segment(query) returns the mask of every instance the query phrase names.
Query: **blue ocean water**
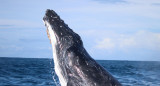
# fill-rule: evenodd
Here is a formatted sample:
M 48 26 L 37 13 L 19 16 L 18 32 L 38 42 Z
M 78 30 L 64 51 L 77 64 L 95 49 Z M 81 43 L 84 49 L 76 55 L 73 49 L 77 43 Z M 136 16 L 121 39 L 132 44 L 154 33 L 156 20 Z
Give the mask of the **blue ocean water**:
M 39 59 L 33 58 L 8 58 L 4 57 L 6 58 L 0 58 L 0 86 L 54 86 L 59 85 L 57 77 L 54 72 L 54 68 L 53 61 L 52 59 L 43 59 L 37 58 Z M 101 60 L 97 60 L 97 62 L 103 66 L 105 68 L 116 78 L 125 86 L 160 86 L 160 62 L 150 61 L 113 61 Z

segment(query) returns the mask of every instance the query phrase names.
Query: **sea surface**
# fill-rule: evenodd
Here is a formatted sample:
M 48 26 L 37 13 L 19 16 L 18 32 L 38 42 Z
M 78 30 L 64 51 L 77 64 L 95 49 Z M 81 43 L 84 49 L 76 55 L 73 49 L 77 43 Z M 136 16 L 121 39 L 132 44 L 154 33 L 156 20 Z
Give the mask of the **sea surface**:
M 5 58 L 0 58 L 0 86 L 60 86 L 56 74 L 55 76 L 53 61 L 52 59 L 32 58 L 9 58 L 3 57 Z M 127 86 L 160 86 L 160 62 L 152 61 L 120 61 L 102 60 L 97 60 L 97 62 L 101 65 L 107 70 L 116 78 L 117 78 L 122 85 Z

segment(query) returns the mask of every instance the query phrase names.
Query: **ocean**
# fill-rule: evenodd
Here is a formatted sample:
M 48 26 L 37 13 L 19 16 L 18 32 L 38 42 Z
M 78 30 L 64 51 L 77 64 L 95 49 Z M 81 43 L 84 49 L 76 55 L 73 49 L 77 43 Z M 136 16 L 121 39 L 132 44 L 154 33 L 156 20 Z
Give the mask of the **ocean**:
M 0 86 L 60 86 L 59 83 L 57 76 L 55 75 L 53 61 L 52 59 L 36 58 L 9 58 L 3 57 L 5 58 L 0 58 Z M 114 77 L 118 79 L 120 83 L 122 83 L 123 86 L 160 86 L 160 62 L 152 61 L 121 61 L 103 60 L 96 60 L 96 61 L 112 74 Z

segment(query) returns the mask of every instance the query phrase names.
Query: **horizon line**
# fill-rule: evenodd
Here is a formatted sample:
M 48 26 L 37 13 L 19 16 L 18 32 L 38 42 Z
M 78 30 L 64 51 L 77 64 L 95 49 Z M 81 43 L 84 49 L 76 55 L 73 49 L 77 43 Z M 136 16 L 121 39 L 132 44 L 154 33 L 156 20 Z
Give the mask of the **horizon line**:
M 94 59 L 97 61 L 144 61 L 148 62 L 146 61 L 151 62 L 160 62 L 159 60 L 155 61 L 156 60 L 118 60 L 104 59 Z M 9 58 L 14 59 L 15 58 L 16 59 L 54 59 L 50 57 L 50 58 L 49 57 L 43 58 L 39 57 L 41 58 L 37 57 L 36 58 L 34 57 L 1 57 L 0 55 L 0 58 Z

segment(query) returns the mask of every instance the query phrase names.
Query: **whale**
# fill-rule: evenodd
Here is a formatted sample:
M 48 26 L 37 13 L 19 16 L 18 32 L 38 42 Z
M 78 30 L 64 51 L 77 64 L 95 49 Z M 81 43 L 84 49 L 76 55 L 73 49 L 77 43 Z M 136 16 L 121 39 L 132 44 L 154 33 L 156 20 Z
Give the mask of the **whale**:
M 114 77 L 105 69 L 92 58 L 86 50 L 83 45 L 83 43 L 81 37 L 71 29 L 69 27 L 60 17 L 56 12 L 50 9 L 47 9 L 44 17 L 43 18 L 44 23 L 47 29 L 47 34 L 49 39 L 52 46 L 53 53 L 54 67 L 56 75 L 57 75 L 61 86 L 121 86 L 121 83 Z

